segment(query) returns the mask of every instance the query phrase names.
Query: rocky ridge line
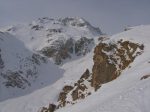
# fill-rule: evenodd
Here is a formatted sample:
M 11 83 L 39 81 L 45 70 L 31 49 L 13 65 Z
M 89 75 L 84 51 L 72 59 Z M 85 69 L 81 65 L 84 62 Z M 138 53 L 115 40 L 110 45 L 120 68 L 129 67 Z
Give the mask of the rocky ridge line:
M 141 55 L 144 49 L 144 45 L 142 44 L 137 43 L 129 41 L 123 41 L 122 39 L 116 42 L 107 42 L 103 41 L 100 43 L 95 47 L 93 59 L 94 63 L 92 71 L 92 73 L 90 73 L 88 69 L 83 74 L 77 82 L 72 86 L 68 85 L 64 86 L 61 93 L 59 95 L 57 108 L 56 109 L 64 107 L 64 106 L 77 103 L 77 101 L 83 99 L 92 94 L 93 90 L 97 91 L 102 85 L 103 84 L 111 81 L 115 79 L 120 75 L 123 70 L 129 67 L 129 68 L 132 66 L 129 66 L 135 59 L 137 56 Z M 47 108 L 47 112 L 52 112 L 49 108 Z M 45 112 L 43 111 L 41 110 L 41 112 Z

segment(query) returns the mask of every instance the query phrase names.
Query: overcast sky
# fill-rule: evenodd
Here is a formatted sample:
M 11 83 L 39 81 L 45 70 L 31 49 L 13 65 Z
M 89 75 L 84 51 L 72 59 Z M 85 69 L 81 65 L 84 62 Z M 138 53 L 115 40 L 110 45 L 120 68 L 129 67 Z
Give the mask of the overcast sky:
M 42 17 L 48 16 L 49 17 L 56 17 L 77 16 L 82 17 L 87 20 L 93 25 L 97 27 L 99 27 L 105 32 L 109 34 L 113 34 L 122 31 L 124 27 L 128 25 L 132 26 L 144 24 L 150 24 L 150 0 L 0 0 L 0 27 L 7 25 L 13 24 L 19 22 L 29 22 L 37 18 Z

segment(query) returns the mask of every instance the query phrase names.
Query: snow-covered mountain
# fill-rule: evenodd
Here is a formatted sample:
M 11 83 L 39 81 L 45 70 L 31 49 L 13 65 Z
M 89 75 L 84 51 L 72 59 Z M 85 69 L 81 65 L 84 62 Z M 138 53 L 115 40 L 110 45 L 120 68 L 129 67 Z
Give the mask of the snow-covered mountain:
M 35 90 L 46 86 L 56 81 L 62 75 L 63 71 L 63 70 L 60 69 L 48 60 L 48 58 L 44 57 L 39 54 L 35 53 L 37 52 L 32 52 L 24 46 L 24 43 L 19 40 L 12 35 L 6 32 L 0 32 L 0 101 L 5 100 L 9 98 L 17 97 L 21 95 L 21 96 L 25 94 L 29 93 Z
M 2 28 L 0 30 L 0 88 L 0 101 L 4 101 L 10 98 L 14 98 L 20 96 L 28 94 L 36 90 L 49 85 L 53 83 L 61 77 L 62 77 L 64 70 L 54 64 L 53 61 L 57 64 L 61 64 L 63 61 L 67 61 L 81 58 L 81 57 L 86 55 L 88 53 L 94 48 L 96 39 L 102 34 L 99 28 L 95 28 L 82 18 L 71 18 L 51 19 L 46 17 L 44 18 L 40 18 L 37 20 L 30 23 L 19 24 Z
M 149 35 L 150 37 L 149 29 L 150 31 L 150 26 L 149 25 L 145 26 L 138 26 L 133 28 L 129 30 L 113 36 L 108 40 L 104 41 L 98 45 L 95 49 L 94 56 L 94 65 L 92 69 L 92 75 L 93 81 L 92 86 L 97 89 L 97 90 L 83 100 L 79 100 L 76 104 L 59 109 L 55 112 L 70 112 L 68 111 L 77 112 L 85 112 L 83 111 L 90 112 L 130 112 L 128 111 L 135 112 L 149 112 L 150 108 L 150 95 L 149 97 L 150 91 L 150 72 L 149 67 L 150 53 L 149 49 L 150 45 L 149 44 L 150 40 Z
M 101 33 L 97 33 L 97 29 L 93 28 L 89 28 L 91 25 L 87 23 L 85 28 L 83 24 L 77 24 L 84 21 L 81 19 L 77 19 L 79 22 L 76 21 L 76 19 L 58 19 L 55 25 L 49 28 L 63 25 L 63 30 L 64 29 L 67 29 L 65 33 L 63 33 L 66 40 L 70 39 L 70 37 L 68 33 L 72 34 L 74 52 L 69 54 L 72 58 L 76 56 L 75 49 L 75 45 L 80 39 L 83 40 L 83 39 L 79 32 L 83 32 L 88 29 L 88 34 L 84 39 L 88 41 L 82 41 L 81 43 L 86 43 L 86 46 L 80 48 L 88 48 L 86 47 L 92 44 L 87 42 L 93 38 L 94 43 L 90 50 L 84 55 L 77 56 L 75 60 L 66 61 L 63 65 L 56 67 L 46 56 L 48 55 L 43 56 L 43 52 L 41 52 L 43 49 L 49 47 L 54 44 L 53 40 L 48 43 L 43 40 L 47 39 L 43 34 L 47 34 L 43 27 L 43 24 L 50 25 L 50 21 L 55 21 L 57 20 L 52 19 L 44 18 L 38 20 L 41 25 L 37 24 L 37 22 L 33 22 L 32 24 L 18 27 L 18 26 L 13 29 L 7 29 L 9 33 L 1 32 L 0 42 L 5 44 L 0 44 L 1 49 L 0 64 L 0 68 L 1 72 L 10 67 L 5 67 L 5 63 L 9 62 L 4 59 L 9 56 L 3 54 L 13 55 L 11 56 L 18 60 L 13 62 L 15 63 L 11 67 L 15 69 L 19 67 L 22 63 L 16 64 L 21 59 L 15 56 L 18 54 L 21 58 L 21 54 L 23 50 L 23 58 L 29 57 L 29 61 L 26 63 L 32 63 L 29 67 L 35 66 L 38 71 L 37 76 L 38 76 L 35 82 L 29 80 L 30 84 L 32 82 L 31 91 L 27 94 L 22 94 L 25 96 L 15 97 L 12 99 L 4 100 L 0 102 L 0 112 L 22 112 L 52 112 L 51 109 L 56 108 L 56 112 L 118 112 L 130 112 L 128 111 L 137 112 L 149 112 L 150 108 L 150 96 L 149 98 L 150 90 L 150 71 L 149 67 L 150 63 L 150 31 L 150 25 L 133 27 L 131 29 L 123 32 L 110 37 L 109 38 L 105 37 L 98 38 Z M 49 37 L 53 39 L 59 40 L 59 34 L 53 34 Z M 37 55 L 36 61 L 31 62 L 33 54 Z M 8 87 L 4 89 L 0 89 L 7 91 L 6 93 L 10 91 Z M 23 67 L 23 73 L 29 68 Z M 43 85 L 40 81 L 44 81 L 48 84 Z M 35 35 L 32 42 L 31 34 Z M 26 74 L 20 74 L 27 79 Z M 54 32 L 57 33 L 62 31 L 56 31 L 56 27 Z M 6 48 L 8 48 L 10 52 L 4 53 L 7 51 Z M 80 31 L 77 32 L 79 33 L 75 33 L 75 29 Z M 41 64 L 33 63 L 37 61 Z M 11 48 L 7 46 L 11 44 Z M 63 49 L 58 49 L 56 50 L 60 51 Z M 33 76 L 30 80 L 34 80 Z M 3 77 L 0 78 L 3 78 L 2 81 L 5 81 Z M 52 78 L 51 82 L 48 80 Z M 45 62 L 43 59 L 48 60 Z M 5 96 L 3 93 L 2 98 Z M 12 79 L 11 77 L 6 79 Z M 3 85 L 7 82 L 2 83 Z M 56 44 L 57 46 L 61 44 Z M 10 55 L 10 60 L 12 59 Z M 62 61 L 65 62 L 65 59 Z M 63 44 L 67 42 L 65 41 Z M 42 86 L 38 86 L 41 84 Z M 2 38 L 5 37 L 6 39 Z
M 25 46 L 34 51 L 37 51 L 44 55 L 53 59 L 56 64 L 62 64 L 64 60 L 76 59 L 78 56 L 82 56 L 90 52 L 95 45 L 95 41 L 93 40 L 96 40 L 98 36 L 102 34 L 101 30 L 98 28 L 93 27 L 92 25 L 82 18 L 77 17 L 71 18 L 71 17 L 55 19 L 44 17 L 45 18 L 40 18 L 28 24 L 29 23 L 20 24 L 7 27 L 2 30 L 10 33 L 15 36 L 25 44 Z
M 141 112 L 146 111 L 144 112 L 149 112 L 150 109 L 148 105 L 150 104 L 149 96 L 150 90 L 149 88 L 150 84 L 149 80 L 150 78 L 149 62 L 150 58 L 149 47 L 149 37 L 150 33 L 149 32 L 150 26 L 140 26 L 138 27 L 134 27 L 133 29 L 113 36 L 109 39 L 103 40 L 95 47 L 93 60 L 94 62 L 92 67 L 87 68 L 81 75 L 75 83 L 66 84 L 63 88 L 59 95 L 58 99 L 58 103 L 56 103 L 56 112 L 70 112 L 68 111 L 77 112 L 84 112 L 82 111 L 91 112 L 95 112 L 99 111 L 106 112 L 119 112 L 121 111 L 126 112 L 130 111 L 137 112 L 137 111 Z M 55 107 L 49 102 L 50 105 L 42 108 L 40 112 L 46 111 L 51 112 Z M 82 62 L 88 65 L 90 63 Z M 76 69 L 75 67 L 70 69 Z

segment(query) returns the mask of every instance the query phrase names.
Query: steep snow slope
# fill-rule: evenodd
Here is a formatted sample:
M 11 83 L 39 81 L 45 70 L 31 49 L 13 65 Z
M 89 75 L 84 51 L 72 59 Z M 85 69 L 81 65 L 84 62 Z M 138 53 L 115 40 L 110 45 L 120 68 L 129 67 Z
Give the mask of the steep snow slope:
M 0 101 L 7 100 L 5 99 L 17 97 L 21 95 L 21 96 L 29 93 L 35 90 L 46 86 L 53 83 L 59 78 L 62 76 L 63 70 L 62 70 L 50 62 L 49 61 L 47 58 L 40 55 L 34 52 L 32 52 L 25 47 L 23 43 L 16 38 L 10 34 L 5 32 L 0 32 Z
M 12 99 L 7 100 L 2 102 L 0 102 L 0 112 L 7 112 L 11 109 L 12 112 L 37 112 L 41 107 L 46 106 L 50 103 L 53 103 L 57 102 L 58 96 L 58 95 L 63 87 L 64 85 L 74 83 L 75 80 L 79 80 L 78 79 L 81 75 L 86 69 L 87 68 L 92 68 L 93 62 L 92 63 L 92 58 L 93 54 L 91 53 L 90 53 L 84 57 L 79 59 L 80 60 L 73 61 L 69 63 L 67 63 L 60 68 L 63 69 L 64 69 L 63 77 L 59 79 L 56 83 L 53 84 L 43 88 L 35 91 L 30 94 L 20 97 Z
M 150 58 L 150 49 L 149 51 L 150 46 L 149 41 L 150 43 L 150 34 L 149 29 L 150 31 L 150 26 L 138 26 L 128 31 L 112 36 L 111 39 L 106 41 L 107 42 L 113 42 L 117 41 L 121 39 L 126 40 L 144 45 L 144 52 L 136 58 L 135 58 L 134 62 L 130 64 L 131 67 L 125 69 L 117 79 L 105 84 L 103 84 L 101 88 L 88 97 L 83 100 L 81 100 L 77 103 L 76 104 L 67 106 L 63 108 L 57 110 L 57 112 L 100 112 L 130 112 L 128 111 L 137 112 L 149 112 L 150 108 L 149 106 L 150 104 L 150 99 L 149 95 L 150 91 L 149 85 L 150 87 L 150 78 L 140 80 L 142 76 L 149 74 L 150 74 L 150 68 L 149 70 L 150 62 L 149 64 Z M 10 99 L 6 101 L 0 102 L 0 112 L 9 112 L 11 109 L 11 112 L 37 112 L 41 106 L 46 106 L 50 103 L 54 103 L 58 100 L 58 95 L 63 86 L 67 84 L 72 84 L 74 83 L 74 79 L 77 80 L 83 73 L 86 69 L 87 68 L 91 71 L 93 64 L 92 60 L 93 56 L 92 52 L 87 55 L 86 56 L 68 63 L 64 64 L 61 68 L 65 71 L 62 78 L 52 85 L 46 87 L 35 91 L 32 93 L 28 95 L 12 99 Z

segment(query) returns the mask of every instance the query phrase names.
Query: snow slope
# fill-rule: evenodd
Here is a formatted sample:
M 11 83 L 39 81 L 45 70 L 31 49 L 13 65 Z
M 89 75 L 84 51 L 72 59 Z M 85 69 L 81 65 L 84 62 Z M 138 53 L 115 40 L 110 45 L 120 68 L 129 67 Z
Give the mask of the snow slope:
M 110 82 L 102 85 L 102 86 L 99 90 L 83 100 L 81 100 L 77 103 L 74 105 L 70 105 L 66 107 L 60 109 L 55 112 L 113 112 L 149 112 L 150 108 L 149 106 L 150 104 L 150 95 L 149 97 L 150 91 L 150 78 L 140 80 L 142 76 L 149 74 L 150 74 L 150 68 L 149 70 L 150 62 L 149 64 L 150 58 L 150 31 L 150 26 L 148 25 L 146 26 L 139 26 L 132 29 L 113 36 L 112 36 L 110 40 L 106 40 L 109 42 L 110 41 L 117 41 L 121 39 L 130 41 L 142 44 L 144 45 L 144 52 L 135 59 L 130 68 L 126 68 L 117 79 Z M 90 71 L 91 70 L 93 65 L 93 60 L 92 62 L 93 54 L 92 52 L 85 56 L 77 60 L 72 61 L 65 64 L 60 68 L 64 70 L 63 77 L 59 79 L 56 83 L 35 91 L 30 94 L 16 98 L 0 102 L 0 112 L 9 112 L 11 109 L 11 112 L 36 112 L 43 106 L 48 106 L 49 103 L 55 103 L 57 100 L 58 95 L 63 86 L 67 84 L 73 84 L 75 80 L 79 80 L 78 79 L 86 69 L 87 67 Z
M 5 32 L 0 32 L 0 58 L 1 62 L 0 73 L 0 101 L 6 100 L 7 99 L 16 97 L 24 95 L 34 91 L 35 90 L 44 87 L 53 83 L 61 77 L 62 77 L 63 70 L 59 68 L 49 61 L 47 58 L 40 55 L 35 52 L 32 52 L 26 48 L 22 42 L 10 34 Z

